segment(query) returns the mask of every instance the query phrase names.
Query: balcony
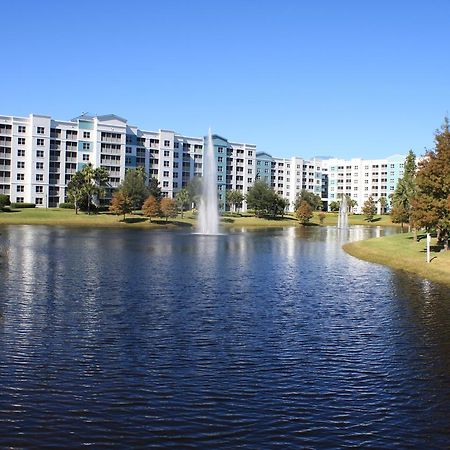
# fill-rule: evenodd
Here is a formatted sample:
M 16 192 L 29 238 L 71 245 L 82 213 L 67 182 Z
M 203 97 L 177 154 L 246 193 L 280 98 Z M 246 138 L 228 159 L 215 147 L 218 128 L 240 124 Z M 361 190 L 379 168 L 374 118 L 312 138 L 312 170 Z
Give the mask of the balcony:
M 7 170 L 5 171 L 10 171 L 11 169 L 11 165 L 1 164 L 0 165 L 0 170 L 2 171 Z
M 9 184 L 11 179 L 9 178 L 11 177 L 0 177 L 0 183 L 7 183 Z

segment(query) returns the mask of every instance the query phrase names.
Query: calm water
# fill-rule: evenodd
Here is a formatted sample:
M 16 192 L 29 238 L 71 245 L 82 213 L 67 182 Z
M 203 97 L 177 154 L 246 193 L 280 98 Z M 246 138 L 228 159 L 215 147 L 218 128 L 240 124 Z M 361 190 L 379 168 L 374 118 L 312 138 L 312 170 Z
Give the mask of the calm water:
M 236 231 L 225 236 L 205 237 L 184 233 L 18 226 L 1 229 L 0 239 L 8 253 L 0 262 L 0 448 L 64 447 L 143 448 L 446 448 L 450 447 L 450 294 L 447 288 L 350 257 L 339 248 L 346 239 L 360 239 L 381 231 L 355 228 L 347 234 L 332 228 L 289 229 L 253 232 Z

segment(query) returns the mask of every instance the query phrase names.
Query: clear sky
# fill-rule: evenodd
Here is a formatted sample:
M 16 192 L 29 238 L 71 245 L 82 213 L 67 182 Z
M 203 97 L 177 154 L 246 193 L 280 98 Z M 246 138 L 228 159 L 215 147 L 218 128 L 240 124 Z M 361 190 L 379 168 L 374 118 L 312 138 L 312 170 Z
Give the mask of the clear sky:
M 450 0 L 430 0 L 350 1 L 252 0 L 202 1 L 198 0 L 124 1 L 34 1 L 3 1 L 0 9 L 1 71 L 0 114 L 12 115 L 47 114 L 59 119 L 70 119 L 84 112 L 95 114 L 114 113 L 145 130 L 170 129 L 189 136 L 203 136 L 209 128 L 232 141 L 252 143 L 275 156 L 330 156 L 375 158 L 406 152 L 411 148 L 419 155 L 432 146 L 434 133 L 450 110 Z

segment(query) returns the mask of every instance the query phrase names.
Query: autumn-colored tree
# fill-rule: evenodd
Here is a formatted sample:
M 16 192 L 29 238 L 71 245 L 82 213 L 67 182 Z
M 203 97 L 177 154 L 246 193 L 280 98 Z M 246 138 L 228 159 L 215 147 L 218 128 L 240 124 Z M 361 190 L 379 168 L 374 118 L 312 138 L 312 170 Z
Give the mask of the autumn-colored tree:
M 160 203 L 160 208 L 162 216 L 166 218 L 166 223 L 168 219 L 169 218 L 176 218 L 178 214 L 177 206 L 175 200 L 170 198 L 163 198 Z
M 302 200 L 299 205 L 295 212 L 296 216 L 303 225 L 307 224 L 313 216 L 313 209 L 311 205 L 305 200 Z
M 450 228 L 450 206 L 449 202 L 450 190 L 450 134 L 448 117 L 442 127 L 435 133 L 435 148 L 427 153 L 424 158 L 419 164 L 419 170 L 416 177 L 417 187 L 417 193 L 412 205 L 412 219 L 418 226 L 428 229 L 434 229 L 437 231 L 438 239 L 444 246 L 445 250 L 448 250 L 448 243 Z
M 160 206 L 158 200 L 152 195 L 150 195 L 145 201 L 142 208 L 142 213 L 143 211 L 144 216 L 149 217 L 151 223 L 152 217 L 156 217 L 159 216 L 160 212 Z
M 323 224 L 326 217 L 326 214 L 324 212 L 320 212 L 318 215 L 319 221 L 321 225 Z
M 367 221 L 372 222 L 377 211 L 376 203 L 375 202 L 372 197 L 371 195 L 365 202 L 363 206 L 362 211 L 363 215 L 365 216 Z
M 113 194 L 110 206 L 109 205 L 109 210 L 114 213 L 118 215 L 123 215 L 123 219 L 125 220 L 126 214 L 132 212 L 133 202 L 131 197 L 124 193 L 119 191 Z
M 299 208 L 302 202 L 305 201 L 310 205 L 313 210 L 318 210 L 322 208 L 322 201 L 320 195 L 316 194 L 305 189 L 302 189 L 297 195 L 296 200 L 294 205 L 294 209 L 296 212 Z

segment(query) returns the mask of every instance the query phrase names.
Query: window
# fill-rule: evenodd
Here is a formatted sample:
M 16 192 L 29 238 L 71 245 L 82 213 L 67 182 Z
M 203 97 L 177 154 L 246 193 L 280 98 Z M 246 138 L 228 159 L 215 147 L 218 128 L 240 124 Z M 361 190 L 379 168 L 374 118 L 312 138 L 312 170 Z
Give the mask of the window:
M 25 145 L 25 138 L 18 138 L 18 145 Z
M 16 187 L 16 191 L 19 192 L 24 192 L 24 186 L 22 185 L 17 185 Z
M 36 174 L 36 181 L 43 181 L 43 174 Z
M 170 162 L 168 161 L 164 161 L 164 164 L 163 162 L 164 167 L 170 167 Z
M 89 139 L 90 137 L 90 132 L 86 131 L 84 131 L 83 134 L 83 138 Z
M 43 199 L 39 197 L 38 197 L 36 198 L 35 199 L 35 204 L 38 205 L 43 205 Z
M 36 186 L 35 191 L 37 193 L 43 193 L 43 186 Z
M 44 157 L 44 151 L 42 150 L 37 150 L 36 153 L 36 157 L 40 158 Z
M 18 161 L 17 164 L 17 168 L 25 168 L 25 162 L 21 161 Z
M 169 187 L 169 182 L 167 181 L 163 181 L 163 187 Z
M 165 177 L 169 177 L 169 171 L 163 171 L 163 176 Z
M 39 139 L 38 137 L 37 141 L 37 145 L 39 146 L 43 146 L 44 144 L 44 139 Z
M 164 155 L 165 157 L 169 157 L 170 155 L 170 151 L 166 150 L 164 150 Z
M 19 125 L 18 128 L 18 132 L 21 133 L 25 133 L 26 131 L 26 127 L 24 126 Z
M 89 161 L 90 159 L 90 155 L 88 154 L 83 154 L 83 161 Z
M 17 152 L 17 156 L 20 157 L 24 157 L 25 155 L 25 150 L 21 149 L 20 148 Z
M 45 132 L 45 131 L 44 127 L 39 127 L 38 125 L 37 130 L 37 134 L 44 134 Z
M 16 176 L 17 181 L 23 181 L 24 179 L 24 174 L 22 173 L 17 174 L 17 178 Z
M 218 153 L 223 153 L 224 152 L 223 147 L 218 147 Z
M 176 159 L 179 158 L 179 153 L 178 152 L 174 152 L 174 156 L 172 156 Z
M 36 162 L 36 169 L 43 169 L 44 167 L 44 166 L 43 162 Z
M 19 203 L 24 203 L 24 197 L 16 197 L 16 202 Z
M 168 140 L 164 140 L 164 146 L 166 147 L 170 147 L 170 141 Z
M 219 156 L 221 157 L 218 157 L 218 162 L 223 162 L 223 157 Z
M 83 143 L 83 150 L 90 150 L 90 143 Z

